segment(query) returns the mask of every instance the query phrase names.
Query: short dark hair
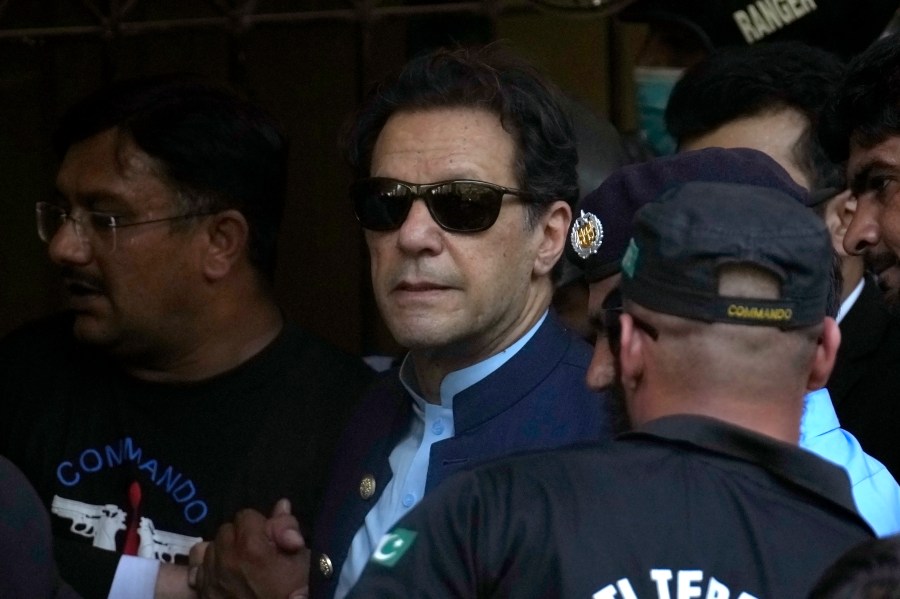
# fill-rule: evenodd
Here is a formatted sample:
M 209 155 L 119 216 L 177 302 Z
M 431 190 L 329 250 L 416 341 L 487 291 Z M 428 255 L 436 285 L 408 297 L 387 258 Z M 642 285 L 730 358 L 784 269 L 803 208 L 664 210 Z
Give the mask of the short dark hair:
M 837 87 L 844 72 L 845 65 L 836 55 L 800 42 L 786 41 L 743 47 L 722 48 L 688 70 L 674 87 L 666 111 L 667 129 L 680 143 L 710 132 L 733 120 L 760 115 L 784 109 L 796 110 L 809 120 L 809 126 L 793 148 L 793 159 L 812 183 L 813 189 L 844 186 L 842 168 L 830 160 L 819 143 L 816 132 L 829 97 Z
M 250 262 L 270 283 L 274 276 L 278 232 L 285 202 L 287 141 L 274 119 L 259 107 L 241 98 L 231 90 L 188 75 L 166 75 L 115 82 L 77 102 L 64 115 L 54 136 L 54 146 L 60 157 L 64 157 L 70 146 L 109 129 L 117 128 L 160 165 L 162 178 L 175 190 L 185 212 L 211 212 L 234 209 L 244 214 L 250 229 L 248 255 Z
M 896 33 L 877 41 L 851 61 L 840 85 L 833 97 L 820 134 L 821 141 L 833 160 L 842 162 L 848 158 L 851 139 L 863 147 L 871 147 L 883 141 L 890 136 L 900 134 L 900 38 Z
M 344 141 L 347 159 L 358 177 L 369 176 L 374 145 L 387 120 L 396 112 L 438 108 L 467 107 L 486 109 L 499 117 L 504 129 L 512 135 L 516 143 L 515 169 L 519 187 L 531 194 L 529 218 L 540 215 L 552 201 L 563 200 L 573 207 L 578 198 L 577 153 L 572 124 L 556 87 L 542 77 L 532 65 L 513 55 L 496 43 L 488 46 L 437 50 L 412 59 L 397 73 L 373 88 L 354 117 Z

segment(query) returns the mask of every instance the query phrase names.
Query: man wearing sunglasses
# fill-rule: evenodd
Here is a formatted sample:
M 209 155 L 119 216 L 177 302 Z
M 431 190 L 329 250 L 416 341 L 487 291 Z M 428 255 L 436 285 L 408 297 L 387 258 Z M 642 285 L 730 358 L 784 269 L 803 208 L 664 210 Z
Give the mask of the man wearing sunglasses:
M 349 192 L 370 252 L 373 289 L 381 315 L 397 341 L 410 350 L 399 369 L 389 372 L 367 397 L 345 433 L 311 543 L 310 591 L 313 597 L 344 597 L 392 524 L 453 473 L 508 454 L 609 437 L 611 432 L 604 395 L 589 391 L 583 381 L 590 358 L 590 346 L 562 327 L 548 310 L 553 291 L 553 271 L 567 239 L 572 204 L 578 198 L 575 143 L 570 123 L 555 93 L 531 67 L 496 47 L 477 50 L 439 51 L 411 60 L 396 77 L 376 86 L 357 115 L 346 146 L 357 177 Z M 217 579 L 214 564 L 207 559 L 202 570 Z M 277 564 L 278 555 L 252 562 Z M 246 528 L 235 531 L 235 538 L 250 534 Z M 222 555 L 217 539 L 213 555 Z
M 276 235 L 285 198 L 286 143 L 275 122 L 263 111 L 226 90 L 193 79 L 162 77 L 117 83 L 74 105 L 63 119 L 55 141 L 61 157 L 56 197 L 36 206 L 37 231 L 62 275 L 69 305 L 66 313 L 28 325 L 0 343 L 0 450 L 27 475 L 49 510 L 62 574 L 84 597 L 194 596 L 187 585 L 187 553 L 198 540 L 208 539 L 242 507 L 268 512 L 280 497 L 289 497 L 298 518 L 310 527 L 339 429 L 370 377 L 362 362 L 316 340 L 285 320 L 273 296 Z
M 380 312 L 397 341 L 410 350 L 402 366 L 369 397 L 336 470 L 318 525 L 311 580 L 315 596 L 344 596 L 390 526 L 424 495 L 453 473 L 491 459 L 527 449 L 549 448 L 610 435 L 604 397 L 590 392 L 579 378 L 586 369 L 590 349 L 547 313 L 553 292 L 552 271 L 562 253 L 577 192 L 576 154 L 572 130 L 553 91 L 530 67 L 497 50 L 478 51 L 441 52 L 412 61 L 392 83 L 379 88 L 362 107 L 349 140 L 350 160 L 359 177 L 350 192 L 370 250 L 373 286 Z M 370 474 L 377 488 L 370 498 L 353 491 Z
M 821 571 L 845 550 L 873 534 L 855 510 L 845 472 L 797 446 L 804 392 L 825 384 L 841 336 L 833 319 L 825 314 L 830 292 L 830 241 L 823 223 L 796 200 L 800 189 L 783 173 L 752 175 L 743 170 L 744 183 L 696 181 L 657 188 L 640 177 L 619 178 L 619 186 L 656 200 L 639 209 L 621 266 L 621 304 L 609 320 L 618 320 L 617 362 L 626 413 L 633 429 L 610 442 L 529 454 L 489 464 L 451 479 L 396 525 L 379 545 L 350 598 L 430 597 L 590 597 L 597 599 L 664 597 L 805 597 Z

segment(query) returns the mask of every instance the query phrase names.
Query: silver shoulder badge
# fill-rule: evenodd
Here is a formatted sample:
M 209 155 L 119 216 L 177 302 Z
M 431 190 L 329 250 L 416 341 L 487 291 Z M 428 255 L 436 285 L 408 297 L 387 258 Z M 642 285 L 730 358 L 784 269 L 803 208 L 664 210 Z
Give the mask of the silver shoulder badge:
M 604 232 L 603 227 L 598 217 L 590 212 L 586 213 L 582 210 L 580 216 L 574 221 L 570 235 L 570 241 L 571 245 L 577 254 L 583 259 L 597 252 L 602 243 Z

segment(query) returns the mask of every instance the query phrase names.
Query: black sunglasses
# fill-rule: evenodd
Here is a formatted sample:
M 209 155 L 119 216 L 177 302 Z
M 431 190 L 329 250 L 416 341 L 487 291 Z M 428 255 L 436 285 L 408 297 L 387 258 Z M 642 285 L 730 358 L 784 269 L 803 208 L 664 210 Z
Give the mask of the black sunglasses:
M 526 192 L 476 180 L 454 180 L 428 184 L 414 184 L 388 178 L 374 177 L 359 180 L 353 184 L 350 191 L 357 218 L 364 228 L 377 231 L 386 231 L 400 228 L 407 216 L 415 199 L 420 198 L 424 200 L 433 220 L 445 230 L 453 232 L 479 232 L 490 228 L 497 220 L 505 194 L 527 198 Z
M 621 329 L 620 316 L 624 312 L 622 298 L 619 288 L 614 288 L 607 296 L 601 305 L 602 315 L 602 325 L 613 355 L 618 355 L 620 345 Z M 640 329 L 655 341 L 659 339 L 659 331 L 651 324 L 629 313 L 636 328 Z

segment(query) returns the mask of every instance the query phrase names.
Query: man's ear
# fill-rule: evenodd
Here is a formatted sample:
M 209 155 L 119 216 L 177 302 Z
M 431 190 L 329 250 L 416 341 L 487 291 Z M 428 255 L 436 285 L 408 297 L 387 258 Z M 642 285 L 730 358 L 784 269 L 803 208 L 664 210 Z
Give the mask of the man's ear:
M 644 370 L 643 339 L 642 335 L 636 334 L 634 323 L 630 314 L 623 312 L 620 316 L 621 331 L 620 336 L 619 363 L 621 374 L 622 384 L 627 391 L 633 391 L 642 375 Z
M 840 195 L 839 213 L 845 233 L 856 212 L 857 204 L 857 198 L 848 190 L 847 190 Z
M 807 385 L 807 390 L 815 390 L 824 387 L 827 382 L 833 368 L 841 337 L 839 328 L 835 320 L 830 317 L 826 317 L 821 335 L 818 340 Z
M 230 272 L 236 262 L 245 254 L 249 240 L 249 226 L 243 214 L 233 209 L 217 213 L 209 217 L 206 230 L 208 237 L 208 243 L 203 258 L 203 273 L 209 280 L 217 280 L 222 278 Z
M 568 236 L 572 215 L 570 206 L 565 201 L 555 201 L 541 217 L 536 227 L 540 236 L 534 264 L 534 273 L 539 276 L 548 275 L 561 256 Z
M 849 189 L 842 192 L 830 201 L 826 211 L 826 223 L 832 236 L 839 235 L 842 240 L 856 211 L 856 205 L 857 201 Z
M 856 200 L 852 196 L 850 190 L 846 190 L 829 200 L 824 213 L 824 221 L 831 237 L 833 246 L 841 257 L 848 256 L 843 247 L 843 241 L 850 223 L 855 212 Z

